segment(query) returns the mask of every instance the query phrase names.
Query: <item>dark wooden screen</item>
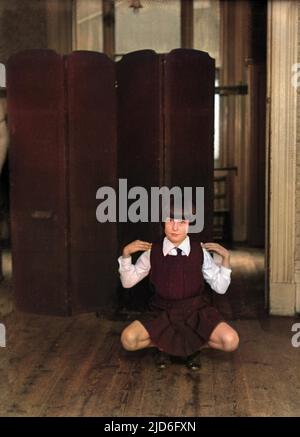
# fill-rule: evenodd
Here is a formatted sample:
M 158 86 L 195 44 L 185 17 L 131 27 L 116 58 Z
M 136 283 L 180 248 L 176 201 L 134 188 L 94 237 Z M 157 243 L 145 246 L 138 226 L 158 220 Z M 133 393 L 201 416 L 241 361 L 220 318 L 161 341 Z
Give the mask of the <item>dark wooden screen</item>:
M 50 314 L 68 314 L 70 310 L 69 299 L 68 262 L 68 219 L 67 215 L 66 158 L 65 137 L 66 139 L 64 73 L 62 57 L 51 51 L 26 51 L 10 58 L 7 69 L 8 107 L 9 124 L 11 136 L 10 161 L 11 167 L 11 214 L 14 292 L 17 308 L 26 311 Z
M 177 49 L 166 55 L 158 55 L 151 51 L 138 51 L 124 56 L 117 66 L 118 94 L 118 176 L 128 179 L 128 189 L 132 186 L 144 186 L 150 194 L 151 187 L 164 185 L 170 188 L 177 186 L 182 188 L 187 187 L 204 187 L 205 191 L 204 218 L 204 230 L 199 234 L 191 234 L 191 238 L 206 242 L 212 239 L 213 187 L 213 162 L 214 94 L 214 60 L 209 57 L 207 53 L 186 49 Z M 159 224 L 127 223 L 119 223 L 118 231 L 120 250 L 125 243 L 137 239 L 155 241 L 162 235 L 162 228 Z M 128 291 L 123 290 L 119 296 L 129 295 L 127 303 L 130 308 L 142 307 L 147 297 L 148 282 L 145 280 Z
M 161 85 L 161 66 L 159 56 L 152 51 L 147 50 L 134 52 L 124 56 L 117 64 L 118 122 L 118 177 L 128 179 L 128 190 L 135 186 L 142 186 L 150 193 L 151 187 L 162 185 L 164 180 L 163 173 L 163 138 L 162 134 L 163 124 L 163 117 L 161 103 L 162 90 Z M 149 241 L 160 237 L 160 225 L 156 223 L 118 223 L 118 234 L 120 246 L 135 239 L 141 239 Z
M 164 113 L 165 133 L 164 137 L 165 145 L 165 165 L 166 169 L 165 182 L 167 186 L 194 187 L 204 187 L 205 194 L 204 213 L 204 230 L 198 235 L 191 234 L 192 237 L 205 242 L 212 239 L 213 189 L 213 175 L 214 157 L 213 153 L 214 105 L 214 75 L 215 65 L 214 61 L 207 53 L 189 49 L 175 49 L 165 56 L 164 69 Z
M 115 75 L 115 64 L 106 56 L 99 53 L 78 51 L 66 57 L 67 74 L 68 110 L 68 199 L 70 227 L 69 226 L 70 244 L 69 252 L 70 260 L 70 280 L 71 288 L 70 297 L 73 311 L 78 312 L 87 311 L 102 307 L 113 300 L 117 283 L 117 270 L 116 223 L 99 223 L 96 219 L 96 207 L 100 201 L 96 199 L 96 190 L 103 186 L 116 187 L 116 147 L 117 133 L 116 110 Z
M 148 193 L 148 212 L 150 215 L 150 193 L 151 187 L 163 185 L 164 176 L 163 141 L 162 131 L 163 127 L 162 100 L 162 69 L 160 57 L 154 51 L 146 50 L 131 53 L 125 56 L 117 63 L 118 125 L 118 178 L 127 180 L 129 189 L 137 186 L 144 187 Z M 146 241 L 154 241 L 160 238 L 161 232 L 161 227 L 159 223 L 118 223 L 118 237 L 120 254 L 124 245 L 131 241 L 138 239 Z M 149 290 L 148 277 L 131 289 L 124 290 L 120 284 L 119 293 L 119 301 L 120 307 L 124 306 L 128 309 L 138 310 L 144 308 L 149 298 Z M 134 262 L 140 254 L 135 254 L 132 258 Z M 134 201 L 127 201 L 129 206 Z
M 30 51 L 18 54 L 10 59 L 8 67 L 8 108 L 10 129 L 12 134 L 11 157 L 12 237 L 13 243 L 14 288 L 18 309 L 49 314 L 68 314 L 101 309 L 113 302 L 118 278 L 117 257 L 123 245 L 137 238 L 152 241 L 157 240 L 162 234 L 160 223 L 98 223 L 96 219 L 96 190 L 102 186 L 116 187 L 118 179 L 127 179 L 127 191 L 136 186 L 144 187 L 150 196 L 151 186 L 205 186 L 205 230 L 198 238 L 205 242 L 211 238 L 213 190 L 213 110 L 214 62 L 206 53 L 187 49 L 177 49 L 166 55 L 158 55 L 149 49 L 129 54 L 116 64 L 103 54 L 90 52 L 76 52 L 63 58 L 51 51 Z M 148 295 L 139 293 L 141 300 Z M 133 291 L 131 297 L 138 300 Z

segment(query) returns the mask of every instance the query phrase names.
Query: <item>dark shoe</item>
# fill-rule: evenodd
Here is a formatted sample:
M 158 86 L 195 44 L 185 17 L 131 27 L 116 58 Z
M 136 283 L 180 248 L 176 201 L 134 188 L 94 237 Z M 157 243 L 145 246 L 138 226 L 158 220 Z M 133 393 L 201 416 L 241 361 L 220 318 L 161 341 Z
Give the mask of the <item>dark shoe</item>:
M 192 355 L 188 357 L 187 356 L 186 364 L 187 368 L 194 371 L 199 370 L 201 367 L 200 356 L 200 352 L 197 352 Z
M 167 367 L 171 364 L 171 360 L 169 355 L 167 353 L 158 350 L 155 359 L 155 363 L 157 367 L 162 369 Z

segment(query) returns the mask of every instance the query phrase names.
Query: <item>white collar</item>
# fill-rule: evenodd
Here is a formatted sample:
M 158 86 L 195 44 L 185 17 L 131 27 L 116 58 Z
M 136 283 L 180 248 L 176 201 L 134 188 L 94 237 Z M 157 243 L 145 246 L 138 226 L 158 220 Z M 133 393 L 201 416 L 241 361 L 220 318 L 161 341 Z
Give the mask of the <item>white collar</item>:
M 165 256 L 169 254 L 172 255 L 177 255 L 176 248 L 176 247 L 166 236 L 163 241 L 163 255 Z M 190 253 L 191 248 L 190 245 L 190 239 L 188 235 L 181 243 L 178 247 L 182 250 L 184 255 L 188 256 Z

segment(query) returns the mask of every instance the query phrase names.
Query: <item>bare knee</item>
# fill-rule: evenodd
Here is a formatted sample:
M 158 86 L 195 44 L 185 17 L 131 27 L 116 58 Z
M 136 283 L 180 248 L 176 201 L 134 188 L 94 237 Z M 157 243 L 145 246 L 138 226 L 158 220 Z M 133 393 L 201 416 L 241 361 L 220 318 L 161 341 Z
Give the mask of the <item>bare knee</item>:
M 225 334 L 224 335 L 222 339 L 223 346 L 223 350 L 227 352 L 231 352 L 237 349 L 239 344 L 239 337 L 236 331 L 232 331 Z
M 121 336 L 121 343 L 124 348 L 125 349 L 129 351 L 134 351 L 137 349 L 138 345 L 138 338 L 135 332 L 134 333 L 131 329 L 125 328 L 122 333 Z

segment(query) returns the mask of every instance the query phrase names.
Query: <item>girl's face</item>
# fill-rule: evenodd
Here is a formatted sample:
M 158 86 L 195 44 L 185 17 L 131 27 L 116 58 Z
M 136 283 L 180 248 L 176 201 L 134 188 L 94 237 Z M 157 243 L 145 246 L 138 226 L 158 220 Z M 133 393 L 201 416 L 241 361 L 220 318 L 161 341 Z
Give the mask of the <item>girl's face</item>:
M 168 239 L 177 246 L 185 239 L 188 233 L 189 224 L 189 220 L 180 220 L 169 218 L 165 221 L 165 234 Z

